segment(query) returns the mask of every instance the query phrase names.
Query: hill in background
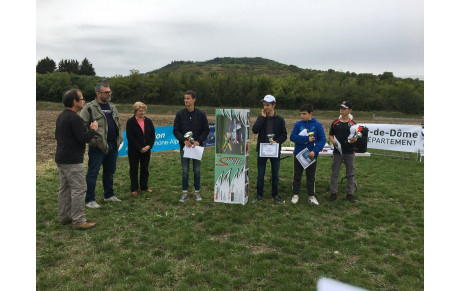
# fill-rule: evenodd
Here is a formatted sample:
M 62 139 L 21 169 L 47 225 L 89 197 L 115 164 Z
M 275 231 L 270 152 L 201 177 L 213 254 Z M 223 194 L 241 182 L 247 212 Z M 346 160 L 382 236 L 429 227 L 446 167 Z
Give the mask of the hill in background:
M 272 60 L 259 57 L 241 57 L 237 58 L 231 57 L 218 57 L 211 60 L 201 62 L 185 61 L 174 61 L 164 67 L 151 71 L 145 74 L 167 72 L 175 74 L 190 73 L 201 74 L 218 73 L 224 75 L 236 73 L 241 74 L 257 75 L 264 74 L 281 77 L 294 73 L 298 73 L 303 71 L 314 72 L 312 71 L 321 72 L 319 71 L 306 69 L 302 69 L 296 66 L 283 64 Z
M 201 106 L 221 107 L 226 106 L 245 108 L 260 106 L 261 97 L 270 94 L 277 97 L 277 109 L 298 109 L 300 104 L 311 103 L 315 109 L 326 110 L 336 109 L 341 101 L 348 100 L 354 104 L 354 109 L 365 111 L 394 111 L 409 114 L 423 114 L 424 100 L 424 82 L 418 79 L 395 77 L 392 72 L 384 72 L 378 75 L 367 73 L 342 72 L 331 69 L 326 71 L 303 69 L 293 65 L 288 65 L 259 57 L 252 58 L 246 57 L 241 58 L 223 57 L 201 62 L 185 61 L 174 61 L 159 69 L 143 74 L 136 70 L 132 70 L 129 76 L 117 76 L 102 79 L 96 76 L 82 76 L 65 72 L 56 72 L 44 74 L 37 74 L 36 95 L 38 101 L 60 102 L 63 92 L 71 88 L 80 88 L 86 97 L 94 94 L 94 86 L 101 81 L 107 82 L 116 94 L 116 101 L 123 103 L 139 101 L 151 104 L 164 105 L 183 105 L 183 93 L 191 88 L 199 94 Z

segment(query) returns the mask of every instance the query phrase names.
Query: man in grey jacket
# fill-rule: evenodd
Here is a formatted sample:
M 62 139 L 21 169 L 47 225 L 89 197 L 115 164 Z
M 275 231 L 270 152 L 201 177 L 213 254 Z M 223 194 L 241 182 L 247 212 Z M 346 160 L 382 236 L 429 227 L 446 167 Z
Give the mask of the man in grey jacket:
M 95 135 L 90 141 L 89 145 L 88 154 L 89 158 L 87 176 L 86 174 L 87 191 L 85 201 L 87 207 L 92 208 L 99 208 L 100 206 L 95 200 L 95 191 L 97 178 L 101 165 L 103 166 L 103 177 L 104 201 L 122 201 L 115 196 L 113 186 L 113 176 L 116 170 L 116 165 L 119 147 L 123 140 L 122 128 L 117 109 L 110 101 L 112 92 L 108 84 L 100 83 L 95 86 L 96 99 L 86 104 L 80 114 L 82 118 L 87 126 L 93 121 L 97 121 L 99 126 Z

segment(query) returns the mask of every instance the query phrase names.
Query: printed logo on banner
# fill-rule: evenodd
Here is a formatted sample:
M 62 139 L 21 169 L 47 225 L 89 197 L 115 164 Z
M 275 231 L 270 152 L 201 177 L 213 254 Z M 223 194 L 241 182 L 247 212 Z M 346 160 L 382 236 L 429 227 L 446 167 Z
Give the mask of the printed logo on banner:
M 123 134 L 123 141 L 118 151 L 118 155 L 119 157 L 122 156 L 127 156 L 127 141 L 126 132 L 124 129 Z
M 179 142 L 176 138 L 173 133 L 173 126 L 164 126 L 162 127 L 157 127 L 155 128 L 156 136 L 154 145 L 151 151 L 153 152 L 171 150 L 179 149 Z
M 377 149 L 407 152 L 418 152 L 422 141 L 421 126 L 417 125 L 384 124 L 360 124 L 361 126 L 365 126 L 369 129 L 368 136 L 368 143 L 367 147 Z
M 176 138 L 173 133 L 173 125 L 169 126 L 155 127 L 156 136 L 154 145 L 151 151 L 153 152 L 171 150 L 175 150 L 179 149 L 179 142 Z M 205 147 L 210 146 L 215 146 L 214 130 L 215 131 L 215 123 L 209 123 L 210 132 L 204 144 Z M 126 131 L 123 131 L 123 142 L 120 146 L 118 153 L 119 157 L 123 156 L 127 156 L 128 143 L 126 135 Z

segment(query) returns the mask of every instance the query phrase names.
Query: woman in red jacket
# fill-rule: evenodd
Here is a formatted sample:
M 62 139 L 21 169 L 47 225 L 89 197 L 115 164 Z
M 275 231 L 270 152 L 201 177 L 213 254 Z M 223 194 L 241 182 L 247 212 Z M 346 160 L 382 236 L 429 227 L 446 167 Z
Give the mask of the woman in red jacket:
M 152 120 L 144 116 L 146 115 L 147 107 L 143 102 L 136 102 L 133 107 L 134 115 L 127 121 L 126 128 L 126 134 L 128 142 L 128 156 L 130 168 L 130 177 L 131 185 L 130 189 L 133 195 L 137 196 L 139 190 L 138 175 L 139 163 L 140 165 L 140 190 L 149 192 L 153 192 L 148 186 L 149 171 L 148 170 L 151 150 L 154 144 L 155 138 L 155 129 Z

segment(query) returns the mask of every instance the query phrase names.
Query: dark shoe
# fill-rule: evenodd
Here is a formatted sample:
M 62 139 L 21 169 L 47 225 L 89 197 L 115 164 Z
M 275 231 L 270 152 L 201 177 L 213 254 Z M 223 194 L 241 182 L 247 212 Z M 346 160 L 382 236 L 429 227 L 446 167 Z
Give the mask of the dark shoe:
M 253 201 L 253 202 L 257 202 L 262 201 L 262 196 L 256 196 Z
M 70 220 L 66 221 L 58 222 L 62 225 L 67 225 L 72 223 L 72 221 Z
M 336 200 L 337 200 L 337 193 L 332 193 L 329 198 L 328 200 L 332 202 Z
M 351 202 L 351 203 L 355 203 L 355 200 L 353 195 L 351 195 L 347 194 L 346 199 L 347 200 Z
M 275 201 L 280 202 L 284 202 L 284 201 L 281 197 L 277 195 L 277 196 L 271 198 Z
M 74 225 L 73 224 L 72 229 L 77 230 L 86 230 L 94 227 L 96 223 L 92 222 L 85 222 L 80 224 Z

